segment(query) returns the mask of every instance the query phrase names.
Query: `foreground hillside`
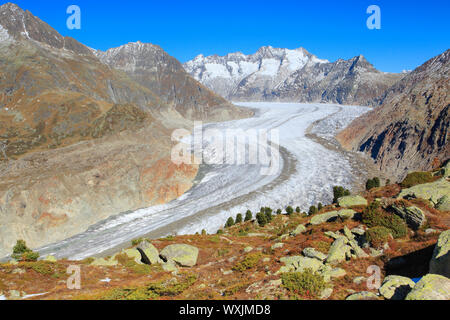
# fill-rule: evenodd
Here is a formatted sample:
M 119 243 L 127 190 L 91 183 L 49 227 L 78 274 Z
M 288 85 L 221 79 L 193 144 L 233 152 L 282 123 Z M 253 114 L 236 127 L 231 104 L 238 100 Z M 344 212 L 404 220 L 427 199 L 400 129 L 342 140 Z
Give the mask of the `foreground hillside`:
M 255 216 L 249 213 L 228 219 L 226 228 L 213 235 L 172 236 L 156 240 L 136 239 L 131 248 L 106 258 L 90 258 L 83 261 L 56 260 L 52 257 L 46 257 L 45 261 L 32 262 L 36 257 L 21 245 L 16 246 L 16 257 L 26 261 L 14 261 L 0 265 L 0 296 L 9 299 L 131 299 L 136 300 L 159 299 L 229 300 L 236 299 L 397 299 L 450 299 L 449 241 L 450 233 L 450 165 L 432 173 L 412 173 L 399 185 L 394 183 L 380 188 L 376 179 L 369 181 L 368 191 L 358 195 L 351 195 L 342 188 L 334 188 L 335 204 L 324 206 L 312 207 L 309 215 L 288 207 L 285 213 L 265 208 Z M 72 265 L 80 266 L 82 278 L 80 290 L 68 290 L 66 269 Z M 378 266 L 381 272 L 378 287 L 372 273 Z

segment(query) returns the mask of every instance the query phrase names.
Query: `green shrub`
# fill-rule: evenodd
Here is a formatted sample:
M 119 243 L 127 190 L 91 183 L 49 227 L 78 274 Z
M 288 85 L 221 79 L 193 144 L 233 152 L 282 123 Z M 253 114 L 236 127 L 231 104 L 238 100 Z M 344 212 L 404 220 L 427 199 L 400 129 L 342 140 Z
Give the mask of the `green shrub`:
M 225 225 L 225 228 L 229 228 L 233 226 L 234 226 L 235 223 L 233 218 L 231 216 L 227 221 Z
M 282 214 L 282 210 L 280 209 L 278 209 L 276 213 L 278 214 L 276 215 L 281 215 Z
M 263 227 L 268 223 L 267 218 L 267 217 L 264 213 L 260 212 L 256 215 L 256 217 L 257 221 L 260 226 Z
M 392 234 L 392 230 L 382 226 L 379 226 L 368 229 L 366 233 L 367 241 L 371 243 L 372 246 L 376 248 L 380 247 L 389 240 Z
M 323 205 L 324 204 L 320 203 L 318 205 L 318 211 L 321 211 L 323 209 Z
M 221 229 L 220 229 L 217 231 L 217 235 L 220 235 L 224 233 L 225 232 Z
M 24 261 L 37 261 L 39 259 L 40 255 L 38 252 L 29 251 L 22 254 L 21 260 Z
M 324 290 L 326 285 L 323 276 L 315 273 L 310 269 L 306 269 L 305 271 L 301 272 L 297 272 L 285 273 L 281 275 L 282 283 L 285 288 L 290 291 L 300 295 L 317 296 Z
M 294 212 L 293 208 L 290 206 L 289 205 L 286 209 L 286 213 L 289 215 L 292 215 Z
M 341 198 L 345 196 L 349 196 L 351 195 L 350 191 L 341 186 L 335 186 L 333 189 L 333 197 L 334 195 L 333 203 L 337 203 L 339 198 Z
M 253 218 L 252 212 L 249 210 L 247 210 L 245 217 L 245 221 L 247 222 L 252 220 Z
M 243 217 L 241 213 L 237 214 L 235 222 L 237 224 L 239 224 L 243 222 Z
M 40 257 L 39 253 L 35 252 L 28 248 L 24 240 L 18 240 L 15 245 L 13 249 L 13 251 L 12 258 L 16 260 L 29 261 L 35 261 Z
M 258 252 L 259 253 L 251 253 L 246 256 L 243 260 L 235 265 L 232 269 L 232 270 L 240 272 L 242 272 L 253 268 L 258 264 L 262 257 L 262 253 Z
M 204 228 L 201 232 L 202 236 L 206 236 L 207 234 L 207 232 Z
M 301 211 L 301 208 L 300 207 L 296 207 L 296 208 L 295 212 L 298 213 L 302 212 Z
M 159 282 L 150 284 L 146 287 L 117 289 L 112 290 L 102 297 L 103 300 L 149 300 L 156 299 L 162 296 L 176 296 L 182 293 L 194 284 L 197 280 L 197 275 L 188 275 L 180 281 L 178 279 L 176 282 L 170 281 Z
M 374 177 L 376 178 L 370 179 L 366 182 L 366 190 L 368 191 L 375 188 L 379 188 L 381 185 L 380 179 L 378 177 Z
M 309 215 L 313 215 L 317 213 L 318 211 L 316 207 L 315 206 L 311 206 L 308 213 Z
M 147 239 L 140 237 L 142 238 L 138 238 L 131 241 L 132 245 L 132 246 L 136 246 L 140 244 L 141 242 L 148 241 Z
M 384 227 L 390 229 L 391 232 L 394 238 L 401 238 L 407 236 L 407 227 L 405 221 L 398 216 L 394 214 L 388 213 L 380 209 L 380 204 L 377 202 L 373 202 L 366 208 L 363 214 L 363 223 L 367 225 L 369 228 L 378 227 Z
M 415 172 L 407 175 L 407 176 L 403 181 L 401 184 L 402 189 L 403 188 L 409 188 L 418 185 L 433 182 L 434 180 L 432 173 L 428 172 Z
M 265 214 L 267 222 L 269 223 L 270 222 L 273 220 L 272 209 L 270 208 L 265 208 L 264 214 Z

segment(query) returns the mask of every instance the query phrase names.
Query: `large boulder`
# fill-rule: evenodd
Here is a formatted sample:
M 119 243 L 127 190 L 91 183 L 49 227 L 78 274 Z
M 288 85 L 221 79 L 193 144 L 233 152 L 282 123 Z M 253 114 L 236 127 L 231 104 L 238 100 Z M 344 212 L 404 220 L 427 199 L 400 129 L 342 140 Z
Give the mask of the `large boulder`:
M 387 299 L 392 300 L 404 300 L 414 287 L 415 283 L 410 279 L 406 277 L 392 275 L 385 278 L 382 285 L 379 290 L 380 294 Z
M 351 250 L 351 247 L 347 245 L 348 241 L 348 239 L 344 237 L 342 237 L 338 239 L 334 241 L 334 242 L 330 248 L 326 262 L 332 264 L 337 264 L 346 261 L 347 256 L 348 257 Z
M 366 206 L 368 205 L 368 201 L 363 197 L 359 195 L 355 195 L 353 196 L 346 196 L 338 199 L 338 205 L 341 207 L 345 208 L 349 208 L 359 206 Z
M 340 218 L 344 220 L 349 219 L 354 219 L 357 212 L 351 209 L 344 209 L 339 211 L 338 210 L 338 214 Z
M 305 257 L 301 256 L 290 256 L 288 257 L 284 257 L 279 260 L 286 265 L 281 267 L 278 273 L 291 272 L 302 272 L 310 268 L 313 272 L 317 272 L 323 266 L 322 262 L 314 258 Z
M 196 265 L 199 253 L 199 249 L 191 245 L 181 244 L 173 244 L 175 245 L 170 245 L 166 247 L 161 251 L 160 256 L 166 261 L 172 260 L 179 265 L 183 267 L 192 267 Z
M 338 211 L 333 211 L 329 212 L 313 216 L 310 222 L 313 225 L 317 225 L 334 220 L 336 220 L 339 215 Z
M 295 237 L 298 235 L 303 233 L 306 232 L 307 229 L 306 228 L 304 225 L 301 224 L 297 226 L 295 230 L 290 233 L 290 236 Z
M 407 295 L 406 300 L 450 300 L 450 280 L 446 277 L 439 275 L 432 274 L 428 274 L 419 281 L 415 286 L 411 292 Z
M 450 229 L 441 234 L 434 250 L 433 256 L 430 262 L 430 268 L 429 273 L 442 275 L 446 277 L 450 278 Z
M 399 216 L 404 219 L 409 227 L 414 230 L 417 230 L 426 223 L 426 217 L 423 211 L 420 209 L 414 206 L 407 207 L 396 205 L 395 204 L 391 206 L 392 210 Z
M 164 261 L 159 257 L 159 253 L 157 249 L 151 243 L 147 241 L 143 241 L 138 245 L 136 249 L 140 253 L 141 257 L 141 262 L 151 265 L 154 264 L 160 264 Z
M 445 208 L 450 209 L 450 183 L 444 178 L 435 182 L 414 186 L 410 188 L 402 190 L 398 197 L 400 199 L 418 198 L 428 200 L 432 202 L 435 207 L 439 207 L 439 210 L 446 211 Z

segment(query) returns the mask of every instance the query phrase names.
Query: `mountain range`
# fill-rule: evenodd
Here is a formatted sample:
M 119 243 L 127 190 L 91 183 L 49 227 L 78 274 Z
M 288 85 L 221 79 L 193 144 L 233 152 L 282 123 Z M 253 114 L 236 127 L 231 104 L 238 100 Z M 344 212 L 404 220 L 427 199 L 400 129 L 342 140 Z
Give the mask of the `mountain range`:
M 376 104 L 376 98 L 405 75 L 399 74 L 384 73 L 377 70 L 361 55 L 346 61 L 342 59 L 332 62 L 318 58 L 302 48 L 294 50 L 275 48 L 268 46 L 259 49 L 255 54 L 247 55 L 240 53 L 232 53 L 222 57 L 216 55 L 207 57 L 200 55 L 184 64 L 186 71 L 199 81 L 215 92 L 230 100 L 239 101 L 273 101 L 310 103 L 314 102 L 359 105 L 371 105 Z

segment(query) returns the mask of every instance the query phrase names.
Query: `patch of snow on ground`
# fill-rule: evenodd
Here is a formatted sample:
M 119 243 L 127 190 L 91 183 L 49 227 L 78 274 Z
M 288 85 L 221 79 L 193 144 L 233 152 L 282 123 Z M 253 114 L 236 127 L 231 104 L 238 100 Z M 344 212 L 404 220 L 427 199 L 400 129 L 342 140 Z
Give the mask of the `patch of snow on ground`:
M 5 30 L 1 24 L 0 26 L 0 41 L 5 41 L 9 39 L 10 37 L 6 29 Z

